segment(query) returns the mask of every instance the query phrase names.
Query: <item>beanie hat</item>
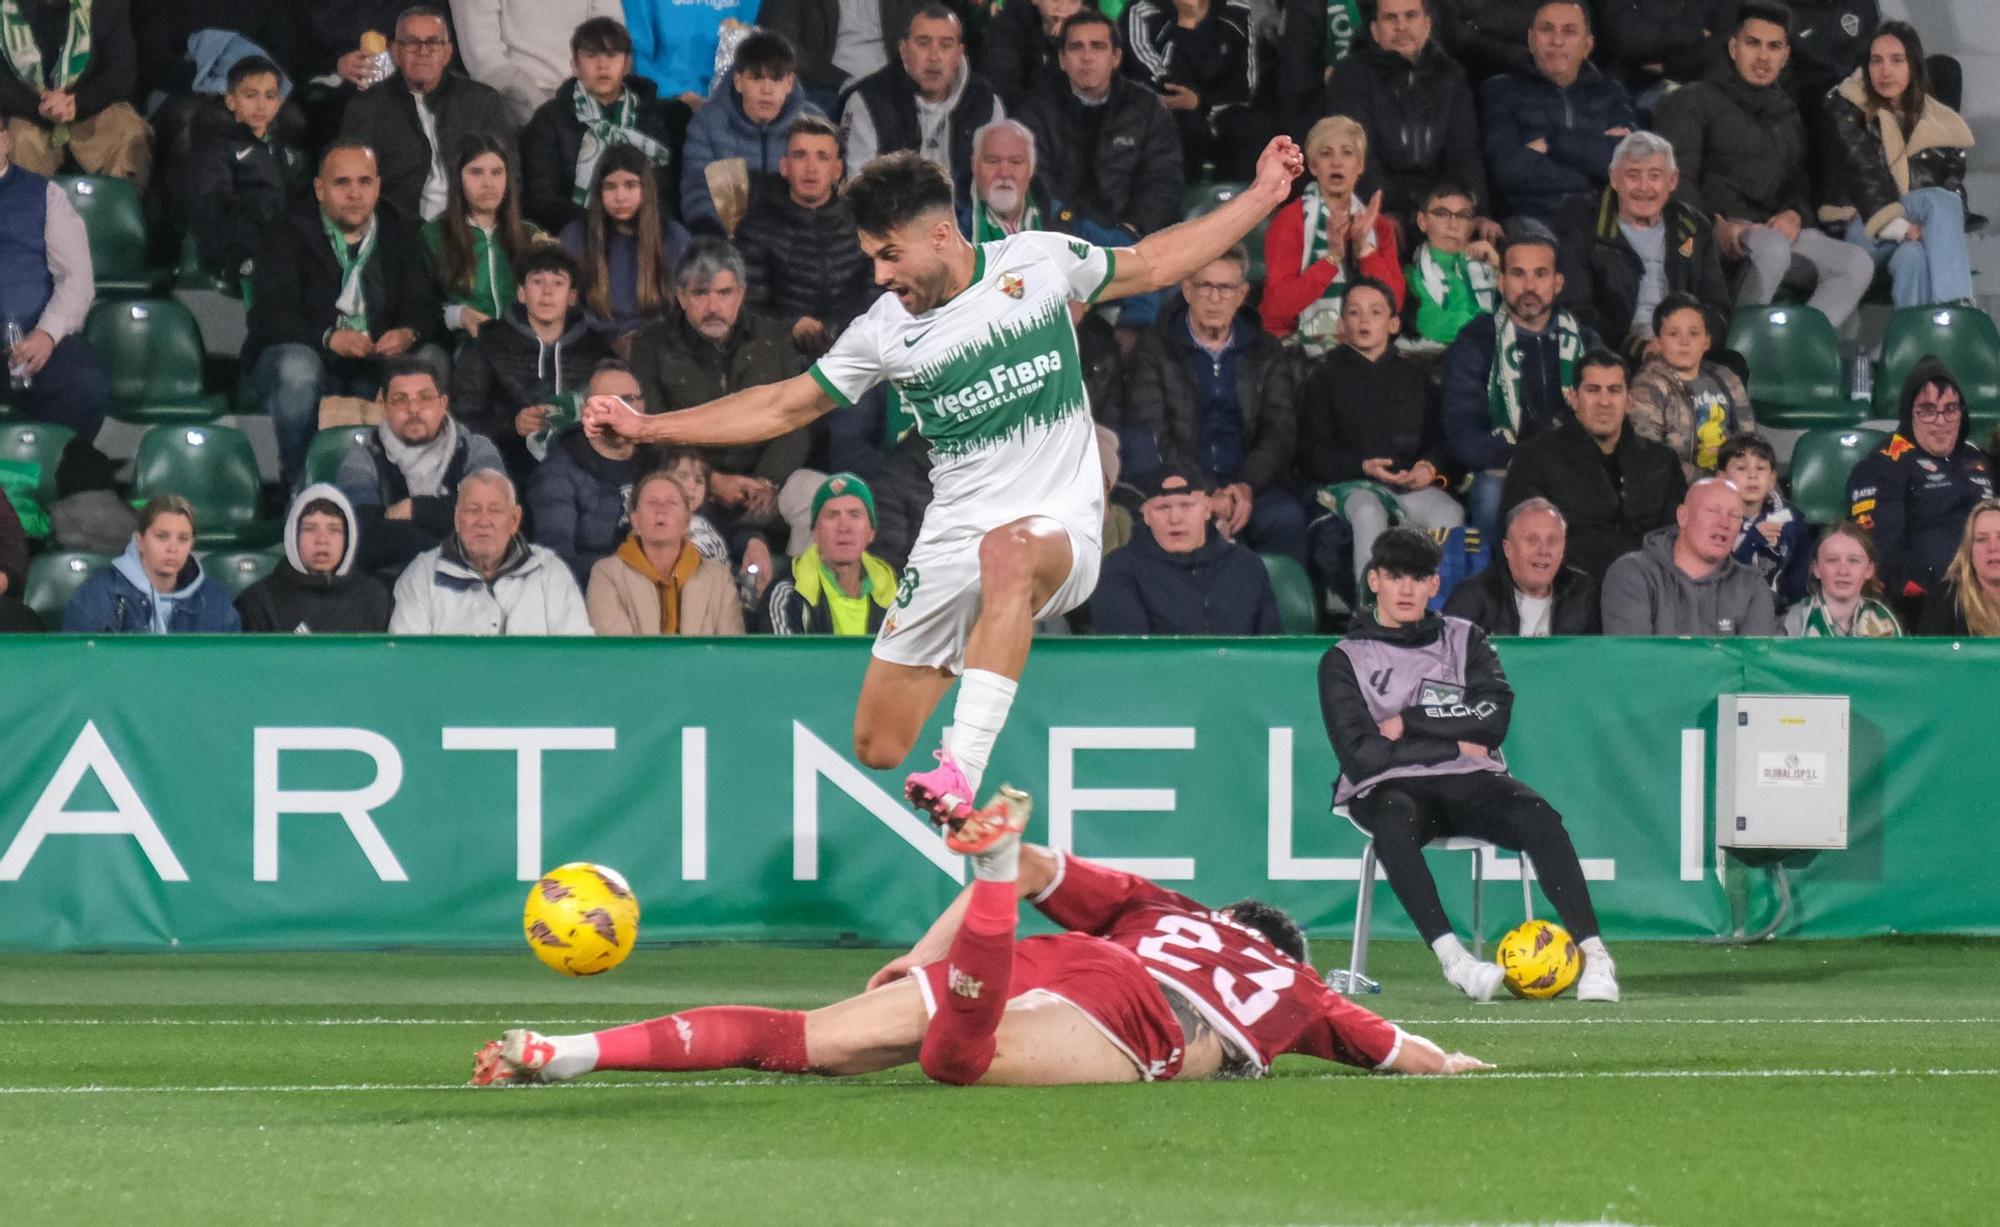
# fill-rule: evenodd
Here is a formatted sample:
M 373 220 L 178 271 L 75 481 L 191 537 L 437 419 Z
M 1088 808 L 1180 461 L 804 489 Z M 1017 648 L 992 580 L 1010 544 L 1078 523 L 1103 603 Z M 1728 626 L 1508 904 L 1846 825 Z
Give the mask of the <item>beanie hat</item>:
M 849 495 L 859 498 L 866 510 L 871 527 L 876 526 L 877 521 L 874 497 L 868 485 L 860 478 L 851 472 L 841 472 L 830 475 L 819 487 L 812 498 L 810 509 L 812 524 L 816 525 L 824 504 L 831 499 Z

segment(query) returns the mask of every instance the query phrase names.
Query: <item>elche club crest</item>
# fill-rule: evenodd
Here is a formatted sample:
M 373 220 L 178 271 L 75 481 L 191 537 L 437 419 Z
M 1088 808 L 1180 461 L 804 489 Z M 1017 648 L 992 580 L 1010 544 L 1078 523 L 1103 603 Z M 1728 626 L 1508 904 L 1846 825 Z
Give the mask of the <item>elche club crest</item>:
M 998 288 L 1001 292 L 1011 298 L 1018 300 L 1023 298 L 1025 290 L 1025 281 L 1020 275 L 1013 273 L 1003 273 L 998 280 Z

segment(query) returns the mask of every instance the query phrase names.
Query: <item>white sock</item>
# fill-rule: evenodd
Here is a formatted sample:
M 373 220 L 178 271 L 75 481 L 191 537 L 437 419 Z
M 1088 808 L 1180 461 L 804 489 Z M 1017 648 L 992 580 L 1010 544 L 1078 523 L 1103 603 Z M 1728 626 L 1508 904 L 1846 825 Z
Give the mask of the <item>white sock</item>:
M 945 744 L 964 775 L 974 795 L 965 799 L 971 804 L 978 805 L 977 794 L 995 742 L 1005 723 L 1018 687 L 1017 681 L 991 671 L 972 669 L 966 671 L 960 681 L 955 703 L 952 726 L 946 731 Z
M 975 880 L 1012 882 L 1018 880 L 1018 863 L 1021 843 L 1020 839 L 1009 839 L 987 852 L 974 855 L 970 858 Z
M 1459 962 L 1471 960 L 1472 956 L 1455 934 L 1446 934 L 1432 943 L 1432 947 L 1442 965 L 1448 968 Z
M 1607 961 L 1612 959 L 1600 936 L 1593 936 L 1580 942 L 1579 947 L 1586 960 L 1601 959 Z
M 556 1081 L 563 1081 L 591 1072 L 596 1068 L 599 1057 L 599 1046 L 594 1034 L 585 1033 L 576 1035 L 545 1037 L 555 1050 L 555 1054 L 543 1069 L 544 1077 Z

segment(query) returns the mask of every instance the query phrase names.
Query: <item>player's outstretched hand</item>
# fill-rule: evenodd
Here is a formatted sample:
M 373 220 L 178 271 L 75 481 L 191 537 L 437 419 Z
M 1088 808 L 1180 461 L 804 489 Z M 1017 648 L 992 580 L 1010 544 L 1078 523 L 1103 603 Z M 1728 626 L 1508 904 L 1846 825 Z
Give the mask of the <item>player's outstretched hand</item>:
M 1288 136 L 1281 135 L 1272 139 L 1260 156 L 1256 167 L 1255 186 L 1267 196 L 1281 202 L 1290 195 L 1292 181 L 1305 171 L 1305 157 L 1297 144 Z
M 872 991 L 902 978 L 910 971 L 926 962 L 935 960 L 922 959 L 913 951 L 890 962 L 873 974 L 867 983 L 865 991 Z
M 584 404 L 580 419 L 589 438 L 614 438 L 643 443 L 640 433 L 645 417 L 621 397 L 608 395 L 590 396 Z
M 1443 1075 L 1452 1075 L 1466 1072 L 1495 1069 L 1494 1065 L 1483 1061 L 1462 1052 L 1453 1052 L 1444 1055 L 1443 1066 L 1439 1073 Z

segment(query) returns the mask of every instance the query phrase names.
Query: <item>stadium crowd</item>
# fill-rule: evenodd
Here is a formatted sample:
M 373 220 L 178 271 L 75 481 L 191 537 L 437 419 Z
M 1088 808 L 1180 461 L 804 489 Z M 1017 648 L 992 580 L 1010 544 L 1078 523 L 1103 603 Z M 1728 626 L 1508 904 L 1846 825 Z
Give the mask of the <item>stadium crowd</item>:
M 1862 302 L 1979 324 L 1966 236 L 1986 223 L 1968 202 L 1958 64 L 1861 0 L 998 0 L 979 6 L 861 0 L 453 0 L 448 8 L 396 0 L 0 0 L 0 299 L 11 371 L 0 420 L 0 630 L 673 635 L 872 634 L 891 608 L 929 491 L 929 448 L 889 388 L 764 444 L 660 453 L 583 433 L 578 408 L 593 393 L 664 413 L 805 370 L 877 294 L 839 185 L 872 155 L 910 148 L 949 170 L 974 241 L 1040 228 L 1120 247 L 1224 198 L 1272 133 L 1293 133 L 1308 159 L 1297 193 L 1256 236 L 1170 291 L 1078 315 L 1078 336 L 1109 489 L 1102 584 L 1089 606 L 1042 632 L 1245 635 L 1340 629 L 1364 602 L 1371 545 L 1396 524 L 1430 530 L 1446 557 L 1438 604 L 1497 635 L 2000 635 L 2000 513 L 1980 417 L 2000 414 L 1946 352 L 1874 364 L 1857 339 Z M 146 384 L 174 306 L 164 279 L 113 280 L 99 231 L 124 180 L 138 195 L 142 244 L 180 279 L 242 299 L 248 330 L 237 364 L 162 402 Z M 1768 338 L 1791 314 L 1834 374 L 1835 404 L 1758 396 L 1790 358 Z M 269 416 L 279 465 L 225 493 L 226 412 Z M 130 481 L 95 445 L 107 415 L 151 426 Z M 1785 428 L 1802 406 L 1842 432 L 1833 463 Z M 1870 406 L 1847 398 L 1849 368 L 1889 379 Z M 1835 495 L 1807 500 L 1807 469 Z

